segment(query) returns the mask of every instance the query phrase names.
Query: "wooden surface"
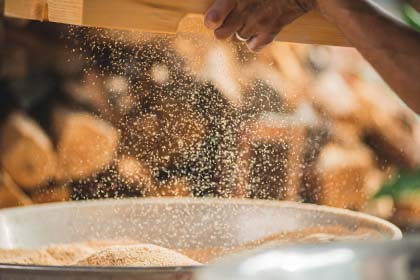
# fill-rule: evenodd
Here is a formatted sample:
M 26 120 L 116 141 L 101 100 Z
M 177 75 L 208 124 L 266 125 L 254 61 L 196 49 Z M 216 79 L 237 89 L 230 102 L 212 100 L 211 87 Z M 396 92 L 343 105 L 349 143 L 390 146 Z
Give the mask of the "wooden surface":
M 41 20 L 46 18 L 45 14 L 48 10 L 48 20 L 54 22 L 88 26 L 136 30 L 159 33 L 176 33 L 180 24 L 189 14 L 203 14 L 211 4 L 213 0 L 184 0 L 180 1 L 168 0 L 52 0 L 5 0 L 6 6 L 5 15 L 15 17 Z M 320 44 L 338 45 L 347 46 L 348 43 L 339 30 L 324 20 L 318 12 L 311 12 L 297 20 L 283 30 L 277 39 L 281 41 Z M 202 16 L 193 18 L 193 26 L 203 26 L 204 31 L 203 20 Z
M 46 5 L 47 0 L 5 0 L 5 4 L 4 11 L 5 15 L 12 17 L 27 19 L 42 20 L 46 19 L 47 14 Z

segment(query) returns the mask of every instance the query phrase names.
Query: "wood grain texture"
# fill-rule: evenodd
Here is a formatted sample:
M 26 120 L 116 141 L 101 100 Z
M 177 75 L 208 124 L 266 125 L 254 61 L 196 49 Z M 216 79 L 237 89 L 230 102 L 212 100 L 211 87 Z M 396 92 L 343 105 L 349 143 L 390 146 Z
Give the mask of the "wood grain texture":
M 4 13 L 6 16 L 26 19 L 41 20 L 45 20 L 47 16 L 46 1 L 48 0 L 5 0 Z
M 317 12 L 311 12 L 298 19 L 291 24 L 285 27 L 281 33 L 277 36 L 276 41 L 283 41 L 301 43 L 318 44 L 327 45 L 346 46 L 350 46 L 349 42 L 346 39 L 342 33 L 334 26 L 325 20 L 322 15 Z
M 84 0 L 48 0 L 48 17 L 49 21 L 61 23 L 73 24 L 78 25 L 83 25 Z
M 214 0 L 140 0 L 19 0 L 6 0 L 6 15 L 10 16 L 34 19 L 45 19 L 45 1 L 48 6 L 48 21 L 87 26 L 134 30 L 156 33 L 176 33 L 183 21 L 188 15 L 203 14 Z M 349 45 L 341 32 L 322 18 L 318 12 L 311 12 L 295 21 L 284 29 L 278 36 L 276 40 L 303 43 L 336 45 L 345 46 Z M 203 16 L 189 18 L 189 26 L 193 25 L 195 30 L 205 30 L 203 23 Z
M 328 22 L 317 12 L 311 12 L 303 16 L 284 28 L 281 33 L 280 32 L 275 41 L 314 44 L 329 45 L 338 46 L 351 46 L 339 29 Z M 178 23 L 176 31 L 182 33 L 211 33 L 211 31 L 204 26 L 203 16 L 198 14 L 186 14 Z

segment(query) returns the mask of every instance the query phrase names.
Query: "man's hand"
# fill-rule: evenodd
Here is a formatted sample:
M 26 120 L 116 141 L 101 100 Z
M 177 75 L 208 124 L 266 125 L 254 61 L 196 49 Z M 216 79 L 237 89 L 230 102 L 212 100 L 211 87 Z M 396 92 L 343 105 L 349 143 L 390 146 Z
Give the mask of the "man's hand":
M 206 13 L 205 22 L 206 26 L 214 31 L 217 39 L 227 39 L 236 33 L 237 37 L 242 38 L 247 41 L 248 48 L 254 51 L 258 51 L 273 41 L 283 27 L 310 10 L 316 8 L 316 0 L 216 0 Z

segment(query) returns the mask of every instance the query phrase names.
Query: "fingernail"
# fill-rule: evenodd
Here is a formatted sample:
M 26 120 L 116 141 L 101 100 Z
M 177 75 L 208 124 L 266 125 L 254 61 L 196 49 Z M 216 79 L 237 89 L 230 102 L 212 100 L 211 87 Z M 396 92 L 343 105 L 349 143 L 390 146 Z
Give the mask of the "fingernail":
M 205 24 L 207 28 L 215 30 L 213 29 L 216 29 L 218 27 L 217 24 L 219 17 L 218 13 L 214 11 L 211 11 L 207 13 L 205 19 Z

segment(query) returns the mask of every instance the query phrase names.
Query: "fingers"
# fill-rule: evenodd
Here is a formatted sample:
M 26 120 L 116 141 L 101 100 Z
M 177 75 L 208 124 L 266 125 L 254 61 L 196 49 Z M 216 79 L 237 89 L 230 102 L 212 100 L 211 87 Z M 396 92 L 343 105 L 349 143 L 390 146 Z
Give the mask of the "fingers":
M 205 18 L 205 25 L 210 29 L 215 30 L 221 27 L 227 18 L 234 9 L 235 9 L 236 5 L 236 0 L 216 0 L 206 13 Z
M 249 39 L 256 35 L 258 33 L 257 26 L 258 25 L 252 24 L 247 24 L 247 23 L 241 27 L 237 32 L 238 34 L 241 38 L 245 38 Z
M 248 48 L 252 51 L 256 52 L 260 51 L 265 47 L 274 41 L 277 34 L 278 33 L 264 33 L 255 36 L 250 39 L 247 43 Z
M 273 41 L 275 37 L 282 28 L 303 14 L 307 11 L 307 4 L 315 3 L 315 0 L 226 0 L 214 0 L 214 3 L 207 12 L 205 20 L 206 26 L 214 31 L 215 35 L 218 39 L 226 39 L 237 33 L 237 38 L 241 41 L 247 41 L 248 48 L 254 51 L 260 50 L 265 46 Z
M 223 40 L 228 38 L 232 36 L 236 31 L 240 29 L 243 24 L 243 19 L 238 12 L 234 11 L 227 18 L 223 24 L 220 28 L 215 30 L 215 35 L 217 39 L 219 39 Z

